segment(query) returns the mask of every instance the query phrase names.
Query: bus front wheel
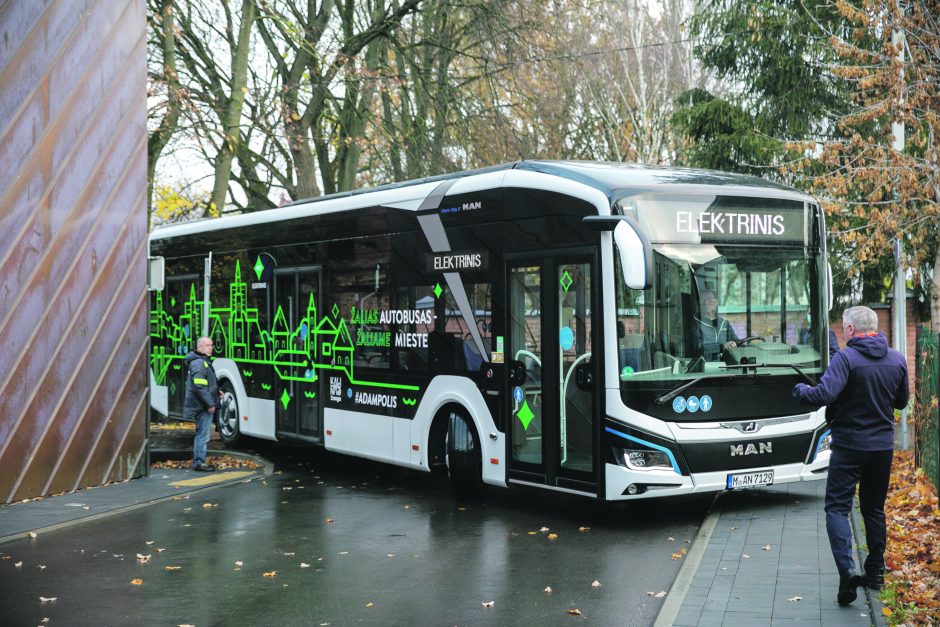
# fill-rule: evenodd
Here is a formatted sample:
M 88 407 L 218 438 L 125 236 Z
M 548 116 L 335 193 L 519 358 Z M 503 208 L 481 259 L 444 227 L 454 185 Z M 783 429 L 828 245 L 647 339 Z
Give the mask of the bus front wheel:
M 227 447 L 236 447 L 241 440 L 238 403 L 234 388 L 230 381 L 224 380 L 220 382 L 219 388 L 222 394 L 216 414 L 217 425 L 221 439 Z
M 482 451 L 478 437 L 474 430 L 468 417 L 455 410 L 450 410 L 448 417 L 446 452 L 446 464 L 451 484 L 455 494 L 459 498 L 471 498 L 478 497 L 481 493 L 483 488 L 482 477 Z

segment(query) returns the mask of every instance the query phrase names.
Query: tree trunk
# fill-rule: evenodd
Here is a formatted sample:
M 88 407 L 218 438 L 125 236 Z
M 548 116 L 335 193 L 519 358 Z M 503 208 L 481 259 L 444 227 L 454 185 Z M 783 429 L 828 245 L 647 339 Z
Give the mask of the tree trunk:
M 176 42 L 174 28 L 174 8 L 171 0 L 162 7 L 161 29 L 163 62 L 163 74 L 167 84 L 167 110 L 158 127 L 148 138 L 148 192 L 147 196 L 148 210 L 148 225 L 152 209 L 154 180 L 157 161 L 173 134 L 177 130 L 180 108 L 180 87 L 176 59 Z
M 931 329 L 932 333 L 940 333 L 940 246 L 938 246 L 933 267 L 933 275 L 931 285 L 930 301 Z
M 223 135 L 215 165 L 215 178 L 211 201 L 215 208 L 221 212 L 225 204 L 231 172 L 231 168 L 237 144 L 240 140 L 240 123 L 246 90 L 250 37 L 255 15 L 255 8 L 253 0 L 242 0 L 241 22 L 233 57 L 230 96 L 221 117 L 223 122 Z

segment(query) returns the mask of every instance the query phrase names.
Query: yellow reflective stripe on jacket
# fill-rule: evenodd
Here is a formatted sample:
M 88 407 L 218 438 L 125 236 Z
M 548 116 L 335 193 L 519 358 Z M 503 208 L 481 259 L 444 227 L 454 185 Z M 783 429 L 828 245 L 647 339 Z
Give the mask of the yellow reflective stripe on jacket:
M 200 378 L 193 378 L 193 383 L 197 385 L 208 385 L 208 380 Z

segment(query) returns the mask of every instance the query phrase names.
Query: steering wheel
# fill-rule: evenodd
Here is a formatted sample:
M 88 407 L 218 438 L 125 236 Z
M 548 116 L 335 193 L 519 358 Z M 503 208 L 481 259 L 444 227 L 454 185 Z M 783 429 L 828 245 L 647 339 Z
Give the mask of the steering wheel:
M 763 341 L 763 338 L 760 336 L 747 336 L 739 340 L 735 343 L 739 346 L 747 344 L 755 340 Z

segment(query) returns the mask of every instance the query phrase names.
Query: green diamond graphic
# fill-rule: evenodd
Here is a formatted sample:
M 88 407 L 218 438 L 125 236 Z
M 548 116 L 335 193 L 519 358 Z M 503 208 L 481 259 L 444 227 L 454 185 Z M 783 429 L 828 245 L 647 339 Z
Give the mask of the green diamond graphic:
M 174 395 L 176 391 L 176 387 L 175 383 L 171 382 L 169 387 L 169 391 L 170 395 Z
M 338 317 L 339 311 L 339 309 L 335 302 L 332 308 L 332 315 L 334 318 Z
M 259 255 L 256 261 L 255 265 L 253 267 L 256 273 L 258 280 L 260 281 L 262 273 L 264 269 L 264 265 L 261 260 Z
M 284 408 L 286 410 L 290 401 L 290 397 L 285 389 L 282 393 L 281 397 L 281 401 Z
M 435 286 L 434 290 L 433 290 L 436 297 L 439 299 L 443 291 L 443 290 L 438 282 Z
M 566 269 L 560 282 L 566 293 L 574 282 Z
M 170 304 L 171 302 L 171 307 L 175 307 L 176 304 L 175 297 L 171 297 Z
M 526 431 L 534 416 L 534 414 L 528 406 L 527 402 L 524 401 L 522 406 L 516 414 L 523 426 Z

